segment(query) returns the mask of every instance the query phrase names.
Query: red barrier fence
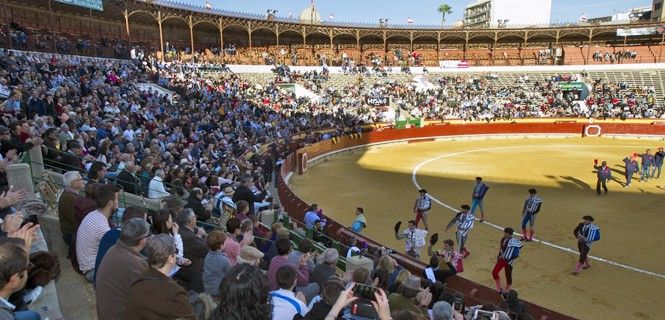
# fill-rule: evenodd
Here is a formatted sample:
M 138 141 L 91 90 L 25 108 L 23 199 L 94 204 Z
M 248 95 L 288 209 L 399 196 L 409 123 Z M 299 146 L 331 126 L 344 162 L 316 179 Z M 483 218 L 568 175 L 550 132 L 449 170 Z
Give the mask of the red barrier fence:
M 278 175 L 277 186 L 281 203 L 289 215 L 301 221 L 308 205 L 290 190 L 283 179 L 291 172 L 301 174 L 306 168 L 307 160 L 344 149 L 371 144 L 402 140 L 411 141 L 422 139 L 430 142 L 434 137 L 471 135 L 570 134 L 585 136 L 620 135 L 632 135 L 665 136 L 665 126 L 654 123 L 647 124 L 625 123 L 600 123 L 590 124 L 571 120 L 548 123 L 498 123 L 486 124 L 434 125 L 406 130 L 390 129 L 378 130 L 362 134 L 355 134 L 321 142 L 302 148 L 287 156 Z M 465 298 L 472 302 L 483 302 L 498 303 L 500 298 L 496 290 L 463 278 L 455 276 L 446 280 L 449 287 L 465 294 Z M 381 244 L 354 232 L 338 223 L 332 217 L 327 217 L 329 222 L 329 235 L 337 240 L 342 241 L 354 237 L 373 247 L 381 247 Z M 574 318 L 525 301 L 525 305 L 534 318 L 542 320 L 553 319 L 569 320 Z M 426 265 L 405 255 L 398 253 L 392 254 L 398 262 L 414 274 L 421 275 Z

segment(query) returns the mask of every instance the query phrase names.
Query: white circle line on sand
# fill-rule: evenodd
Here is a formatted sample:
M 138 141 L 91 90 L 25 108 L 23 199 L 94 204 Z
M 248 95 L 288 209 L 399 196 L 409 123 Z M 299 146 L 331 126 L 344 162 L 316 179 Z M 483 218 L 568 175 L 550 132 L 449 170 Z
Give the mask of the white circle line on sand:
M 476 149 L 468 150 L 445 154 L 431 158 L 422 162 L 415 166 L 412 172 L 412 182 L 417 189 L 422 189 L 417 180 L 417 172 L 425 165 L 441 159 L 477 152 L 506 150 L 543 147 L 543 145 L 519 146 L 499 147 Z M 665 274 L 662 274 L 642 269 L 596 256 L 588 255 L 588 258 L 621 268 L 664 279 L 665 279 Z M 579 252 L 573 249 L 543 240 L 534 238 L 533 241 L 558 250 L 575 254 L 579 254 Z M 458 209 L 451 206 L 430 195 L 433 200 L 440 205 L 454 212 L 458 212 Z M 505 228 L 485 220 L 483 224 L 502 231 Z M 545 145 L 548 147 L 573 147 L 578 145 Z M 629 147 L 634 148 L 637 146 L 622 145 L 624 146 L 611 146 L 614 147 Z M 587 145 L 582 145 L 585 147 L 591 147 Z M 518 235 L 522 234 L 516 233 Z

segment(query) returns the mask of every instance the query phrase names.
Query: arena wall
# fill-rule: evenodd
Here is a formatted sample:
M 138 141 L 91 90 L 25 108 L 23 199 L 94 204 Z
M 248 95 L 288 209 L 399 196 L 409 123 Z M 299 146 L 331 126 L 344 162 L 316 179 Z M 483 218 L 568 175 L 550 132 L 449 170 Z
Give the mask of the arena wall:
M 422 128 L 402 129 L 384 128 L 365 133 L 348 135 L 320 142 L 301 148 L 287 156 L 278 175 L 277 184 L 281 203 L 290 216 L 302 221 L 308 205 L 288 188 L 287 177 L 295 173 L 302 174 L 306 169 L 308 164 L 313 164 L 327 156 L 346 150 L 389 143 L 431 141 L 438 138 L 501 137 L 560 136 L 581 136 L 591 138 L 598 136 L 644 138 L 665 140 L 665 121 L 645 122 L 604 122 L 590 123 L 585 119 L 567 119 L 548 122 L 532 122 L 476 124 L 431 124 Z M 498 303 L 500 298 L 496 290 L 463 278 L 455 276 L 448 280 L 448 287 L 464 293 L 467 305 L 481 304 L 485 302 Z M 341 242 L 354 237 L 367 243 L 372 247 L 381 247 L 381 244 L 354 232 L 329 217 L 329 235 Z M 571 317 L 524 301 L 535 319 L 574 319 Z M 427 265 L 400 253 L 393 254 L 399 263 L 413 273 L 420 275 Z

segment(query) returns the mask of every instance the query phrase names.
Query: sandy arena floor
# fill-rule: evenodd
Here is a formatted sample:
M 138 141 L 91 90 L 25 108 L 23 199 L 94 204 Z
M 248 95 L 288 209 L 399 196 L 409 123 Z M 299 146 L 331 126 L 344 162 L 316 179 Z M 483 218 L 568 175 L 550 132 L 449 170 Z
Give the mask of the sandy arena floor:
M 412 207 L 418 191 L 413 181 L 414 168 L 419 167 L 414 179 L 435 198 L 455 208 L 470 201 L 475 176 L 482 176 L 490 188 L 485 200 L 486 220 L 496 226 L 476 222 L 466 245 L 472 253 L 465 261 L 465 271 L 460 276 L 494 287 L 490 272 L 496 258 L 501 231 L 497 227 L 510 226 L 520 232 L 520 212 L 529 188 L 537 188 L 544 203 L 538 218 L 535 237 L 549 243 L 533 242 L 527 243 L 514 267 L 514 287 L 524 299 L 582 319 L 664 319 L 665 309 L 665 251 L 662 247 L 665 239 L 665 172 L 660 179 L 640 183 L 636 181 L 628 188 L 623 188 L 623 158 L 630 153 L 660 146 L 664 142 L 591 138 L 562 138 L 557 139 L 484 140 L 472 141 L 444 141 L 397 145 L 353 152 L 309 168 L 305 175 L 292 177 L 290 185 L 304 201 L 321 205 L 326 214 L 347 225 L 353 221 L 355 207 L 363 206 L 369 223 L 364 234 L 403 252 L 403 242 L 395 240 L 392 229 L 397 220 L 406 221 L 413 218 Z M 572 230 L 585 214 L 593 215 L 601 229 L 602 239 L 592 247 L 590 254 L 611 262 L 590 260 L 592 267 L 577 276 L 570 275 L 578 255 L 555 247 L 577 248 Z M 607 160 L 617 181 L 608 184 L 608 196 L 596 196 L 593 163 L 595 159 Z M 441 240 L 454 237 L 453 231 L 443 232 L 444 227 L 455 213 L 449 209 L 434 203 L 429 217 L 430 233 L 438 231 Z

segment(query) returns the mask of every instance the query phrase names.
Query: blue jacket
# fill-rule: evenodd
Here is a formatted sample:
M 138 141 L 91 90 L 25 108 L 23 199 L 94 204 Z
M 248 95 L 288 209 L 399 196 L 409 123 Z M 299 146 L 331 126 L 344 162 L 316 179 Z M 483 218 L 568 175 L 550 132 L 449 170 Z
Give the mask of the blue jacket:
M 627 157 L 623 159 L 623 161 L 625 164 L 625 171 L 627 175 L 631 175 L 635 172 L 639 171 L 639 167 L 637 161 L 632 161 Z
M 112 246 L 116 244 L 120 236 L 121 230 L 118 228 L 112 229 L 106 232 L 100 241 L 100 243 L 97 254 L 95 264 L 93 283 L 96 282 L 96 274 L 99 266 L 102 260 L 106 253 Z
M 655 153 L 654 158 L 654 165 L 658 167 L 660 167 L 663 165 L 663 161 L 665 157 L 665 152 L 661 151 L 659 151 Z
M 642 166 L 650 166 L 652 165 L 654 160 L 654 156 L 650 154 L 641 154 L 640 156 L 642 159 Z
M 604 180 L 608 180 L 612 178 L 611 171 L 611 170 L 609 167 L 605 166 L 595 166 L 595 167 L 597 170 L 597 177 L 600 179 Z

